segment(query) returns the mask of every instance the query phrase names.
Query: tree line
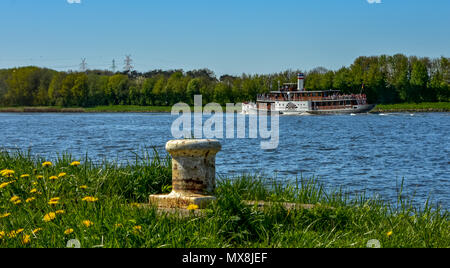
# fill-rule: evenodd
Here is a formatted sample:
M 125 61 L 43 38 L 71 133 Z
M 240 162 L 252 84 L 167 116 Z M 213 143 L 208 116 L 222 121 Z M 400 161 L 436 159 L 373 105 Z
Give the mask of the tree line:
M 278 73 L 262 75 L 243 74 L 239 76 L 225 75 L 217 78 L 211 70 L 205 69 L 188 71 L 178 70 L 155 70 L 143 73 L 135 71 L 130 72 L 113 72 L 105 70 L 89 70 L 82 72 L 67 71 L 63 72 L 33 66 L 0 70 L 0 106 L 45 106 L 88 107 L 106 105 L 168 106 L 181 102 L 193 104 L 193 96 L 201 94 L 205 103 L 216 102 L 222 104 L 255 100 L 257 94 L 278 90 L 278 85 L 289 82 L 294 84 L 297 80 L 297 73 L 302 70 L 290 70 Z M 450 100 L 450 71 L 449 58 L 444 57 L 432 59 L 398 54 L 391 56 L 386 55 L 357 58 L 351 66 L 334 71 L 319 67 L 307 72 L 305 82 L 307 90 L 322 90 L 335 89 L 347 94 L 362 93 L 367 95 L 371 103 L 386 104 L 410 102 L 446 102 Z

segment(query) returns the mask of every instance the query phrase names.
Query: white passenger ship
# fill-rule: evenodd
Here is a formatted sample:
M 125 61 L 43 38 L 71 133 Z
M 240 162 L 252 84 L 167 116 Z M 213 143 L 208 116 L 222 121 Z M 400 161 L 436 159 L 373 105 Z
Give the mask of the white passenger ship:
M 269 93 L 257 95 L 257 103 L 243 103 L 242 110 L 243 114 L 253 114 L 261 111 L 286 115 L 317 114 L 348 114 L 367 113 L 374 109 L 376 105 L 367 103 L 367 96 L 364 94 L 353 94 L 349 95 L 341 94 L 339 90 L 316 91 L 306 91 L 304 87 L 304 74 L 298 74 L 298 83 L 287 83 L 282 85 L 278 91 L 273 91 Z

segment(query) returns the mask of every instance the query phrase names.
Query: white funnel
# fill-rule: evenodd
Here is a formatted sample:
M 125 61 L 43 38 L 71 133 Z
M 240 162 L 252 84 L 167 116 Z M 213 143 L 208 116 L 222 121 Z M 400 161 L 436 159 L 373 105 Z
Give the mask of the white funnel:
M 298 90 L 300 91 L 304 91 L 304 79 L 305 77 L 303 73 L 299 73 L 298 76 Z

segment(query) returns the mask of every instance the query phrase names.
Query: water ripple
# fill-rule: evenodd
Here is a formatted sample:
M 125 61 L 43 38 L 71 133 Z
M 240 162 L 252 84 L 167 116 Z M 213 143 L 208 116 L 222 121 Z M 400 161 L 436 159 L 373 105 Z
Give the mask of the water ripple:
M 223 149 L 217 156 L 217 171 L 222 177 L 247 173 L 259 173 L 276 176 L 280 179 L 317 176 L 328 189 L 343 187 L 352 194 L 367 191 L 369 195 L 379 195 L 383 198 L 395 201 L 399 185 L 404 179 L 406 188 L 404 194 L 415 199 L 416 204 L 423 204 L 430 197 L 447 209 L 450 208 L 450 135 L 449 113 L 418 114 L 403 114 L 369 115 L 359 116 L 330 116 L 280 117 L 280 145 L 276 150 L 264 151 L 260 149 L 260 140 L 244 139 L 222 139 Z M 69 151 L 76 157 L 82 159 L 86 152 L 97 162 L 107 158 L 112 160 L 131 161 L 135 159 L 134 153 L 142 153 L 142 149 L 154 147 L 164 153 L 164 144 L 171 139 L 170 127 L 174 119 L 170 114 L 0 114 L 0 125 L 5 126 L 0 133 L 1 147 L 10 150 L 22 149 L 51 158 L 64 151 Z

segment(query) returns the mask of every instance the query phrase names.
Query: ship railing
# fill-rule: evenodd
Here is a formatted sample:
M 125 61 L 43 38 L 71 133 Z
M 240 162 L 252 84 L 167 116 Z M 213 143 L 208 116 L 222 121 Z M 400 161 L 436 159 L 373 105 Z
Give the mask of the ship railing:
M 323 97 L 299 97 L 301 98 L 291 96 L 290 98 L 280 97 L 270 97 L 266 95 L 258 95 L 257 98 L 258 101 L 282 101 L 286 100 L 293 101 L 305 101 L 316 100 L 318 101 L 323 100 L 325 101 L 330 100 L 334 100 L 338 101 L 343 100 L 343 101 L 348 100 L 353 100 L 365 102 L 367 101 L 367 99 L 366 95 L 339 95 Z
M 331 96 L 321 98 L 324 100 L 364 100 L 368 98 L 364 95 L 335 95 L 337 96 Z
M 351 105 L 345 105 L 341 106 L 318 106 L 314 107 L 313 111 L 314 110 L 328 110 L 345 109 L 349 109 L 353 106 Z

